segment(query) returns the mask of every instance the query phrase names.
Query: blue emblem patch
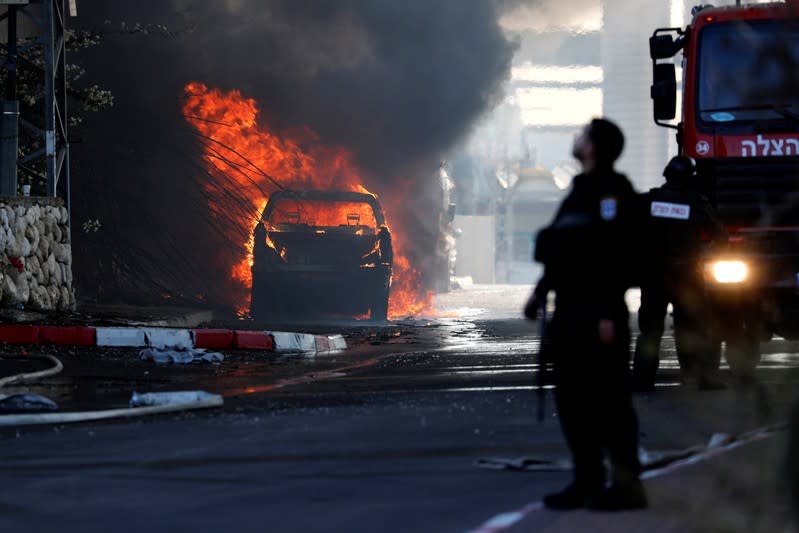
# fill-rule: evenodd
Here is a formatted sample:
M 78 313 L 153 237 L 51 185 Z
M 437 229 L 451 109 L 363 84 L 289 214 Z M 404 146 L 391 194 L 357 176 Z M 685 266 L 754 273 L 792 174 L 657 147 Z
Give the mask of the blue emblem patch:
M 601 199 L 600 204 L 600 215 L 603 220 L 608 221 L 615 219 L 617 215 L 617 200 L 612 197 L 609 197 Z

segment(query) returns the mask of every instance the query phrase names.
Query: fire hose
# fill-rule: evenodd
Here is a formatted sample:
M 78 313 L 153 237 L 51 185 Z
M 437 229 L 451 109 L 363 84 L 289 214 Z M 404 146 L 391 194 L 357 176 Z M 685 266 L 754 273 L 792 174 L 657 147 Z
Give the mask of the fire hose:
M 190 399 L 186 399 L 186 392 L 166 393 L 173 394 L 180 399 L 172 401 L 168 400 L 162 403 L 123 408 L 76 412 L 69 412 L 27 413 L 0 415 L 0 427 L 46 424 L 58 424 L 91 421 L 115 418 L 124 418 L 173 412 L 223 406 L 223 398 L 218 395 L 206 393 L 196 394 Z M 40 371 L 12 375 L 0 379 L 0 388 L 7 385 L 25 383 L 52 376 L 62 372 L 63 364 L 55 356 L 31 354 L 24 357 L 34 359 L 45 359 L 54 363 L 53 367 Z M 12 358 L 7 355 L 0 354 L 0 357 Z M 6 398 L 5 394 L 0 394 L 0 398 Z M 20 356 L 11 356 L 18 359 Z
M 132 407 L 90 411 L 54 413 L 22 414 L 0 415 L 0 427 L 45 424 L 57 424 L 92 421 L 116 418 L 126 418 L 205 408 L 218 407 L 223 406 L 223 397 L 216 395 L 212 395 L 209 399 L 190 402 L 148 406 L 142 407 Z
M 34 354 L 25 355 L 25 359 L 45 359 L 54 363 L 54 366 L 45 370 L 27 373 L 21 373 L 5 377 L 0 379 L 0 388 L 9 385 L 20 383 L 25 383 L 52 376 L 62 372 L 63 366 L 60 360 L 53 356 L 44 354 L 40 355 Z M 11 358 L 6 355 L 0 355 L 0 357 Z M 12 358 L 19 358 L 17 355 Z

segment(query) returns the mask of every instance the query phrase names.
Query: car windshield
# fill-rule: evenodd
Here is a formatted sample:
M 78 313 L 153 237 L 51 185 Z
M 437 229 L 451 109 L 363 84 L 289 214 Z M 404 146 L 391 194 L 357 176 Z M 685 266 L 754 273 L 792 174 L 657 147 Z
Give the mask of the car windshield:
M 698 69 L 698 107 L 701 119 L 708 122 L 725 122 L 755 120 L 796 120 L 799 115 L 799 25 L 774 21 L 737 22 L 717 23 L 706 28 L 700 34 L 700 53 Z
M 273 226 L 289 224 L 301 224 L 309 226 L 328 227 L 353 226 L 366 226 L 374 229 L 377 225 L 373 208 L 370 204 L 363 202 L 291 198 L 285 198 L 278 201 L 271 210 L 268 221 Z

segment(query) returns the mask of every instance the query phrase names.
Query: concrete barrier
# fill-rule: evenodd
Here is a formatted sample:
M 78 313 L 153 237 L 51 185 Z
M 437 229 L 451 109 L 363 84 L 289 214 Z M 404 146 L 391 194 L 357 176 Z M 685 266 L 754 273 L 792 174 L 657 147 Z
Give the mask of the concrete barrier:
M 0 341 L 12 344 L 37 344 L 39 341 L 39 326 L 11 324 L 6 325 L 0 325 Z
M 164 348 L 168 347 L 179 348 L 193 348 L 193 339 L 190 331 L 186 329 L 160 328 L 143 328 L 147 345 L 154 348 Z
M 96 345 L 97 340 L 96 329 L 92 327 L 70 326 L 40 326 L 39 344 L 58 345 L 92 346 Z
M 97 342 L 97 346 L 116 347 L 145 347 L 147 343 L 144 329 L 133 328 L 113 327 L 100 327 L 96 328 Z
M 193 329 L 140 327 L 101 327 L 0 324 L 0 342 L 11 344 L 32 344 L 120 347 L 190 348 L 254 350 L 309 354 L 336 352 L 348 348 L 343 335 L 318 335 L 306 333 L 215 329 Z

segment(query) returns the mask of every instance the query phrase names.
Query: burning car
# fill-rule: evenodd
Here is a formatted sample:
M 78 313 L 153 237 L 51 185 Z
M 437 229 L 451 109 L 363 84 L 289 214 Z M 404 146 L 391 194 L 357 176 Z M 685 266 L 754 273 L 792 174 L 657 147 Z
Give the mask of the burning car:
M 392 272 L 393 254 L 391 235 L 377 197 L 371 193 L 335 190 L 292 190 L 284 189 L 272 194 L 254 231 L 251 314 L 255 318 L 289 318 L 322 316 L 359 316 L 368 313 L 372 320 L 386 320 Z

